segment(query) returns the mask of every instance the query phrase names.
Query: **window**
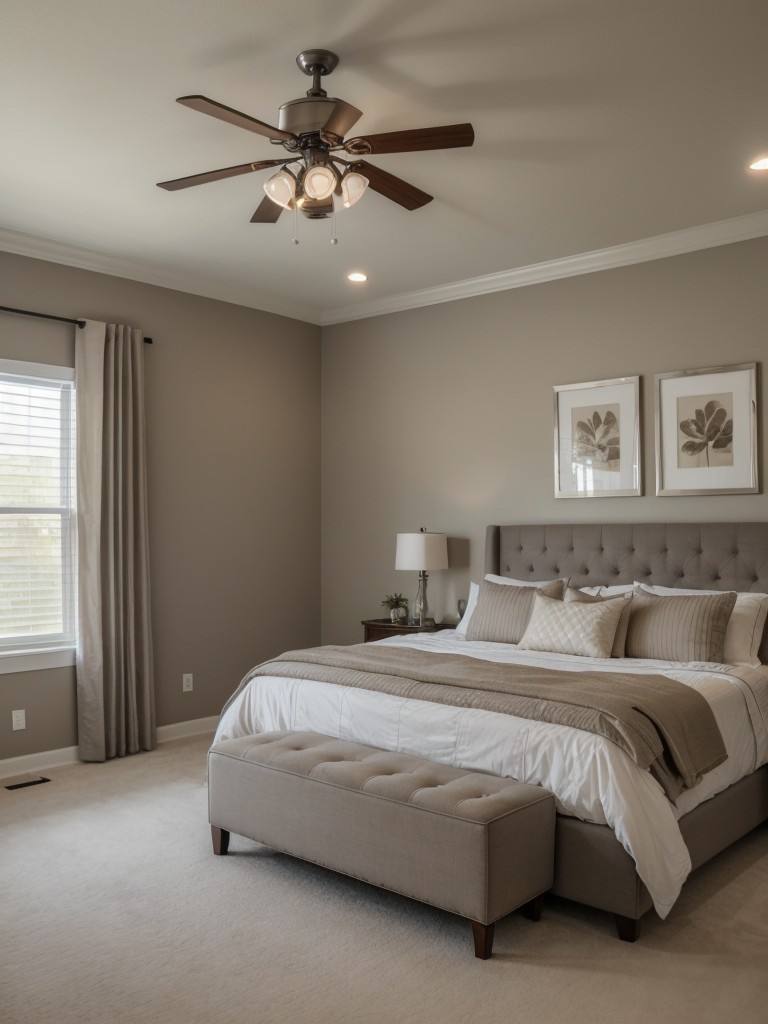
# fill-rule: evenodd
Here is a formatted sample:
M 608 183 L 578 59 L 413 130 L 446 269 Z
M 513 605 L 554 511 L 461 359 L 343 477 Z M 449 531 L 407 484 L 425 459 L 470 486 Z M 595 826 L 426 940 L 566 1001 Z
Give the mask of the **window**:
M 75 424 L 74 372 L 70 368 L 0 360 L 0 671 L 15 671 L 73 662 L 76 627 Z

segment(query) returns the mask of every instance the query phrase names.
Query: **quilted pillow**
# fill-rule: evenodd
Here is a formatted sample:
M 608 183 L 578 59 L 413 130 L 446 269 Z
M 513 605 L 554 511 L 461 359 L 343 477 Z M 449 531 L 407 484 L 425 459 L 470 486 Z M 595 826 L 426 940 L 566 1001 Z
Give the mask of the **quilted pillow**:
M 561 603 L 564 585 L 561 580 L 552 581 L 539 587 L 504 585 L 483 580 L 479 587 L 477 603 L 466 633 L 467 640 L 478 640 L 503 643 L 517 643 L 524 633 L 534 605 L 534 599 L 539 594 L 544 594 Z
M 618 625 L 626 602 L 624 598 L 593 602 L 584 602 L 579 600 L 559 601 L 547 597 L 538 592 L 535 596 L 534 607 L 526 630 L 518 645 L 520 649 L 534 650 L 598 658 L 610 658 Z
M 626 644 L 626 657 L 687 662 L 693 661 L 723 663 L 725 632 L 737 597 L 734 592 L 694 596 L 660 596 L 636 586 L 631 604 L 630 620 Z
M 565 602 L 594 603 L 601 603 L 609 601 L 621 602 L 621 610 L 610 656 L 614 658 L 623 658 L 625 654 L 625 646 L 631 608 L 631 593 L 616 597 L 604 597 L 596 595 L 591 595 L 579 589 L 569 587 L 566 591 Z

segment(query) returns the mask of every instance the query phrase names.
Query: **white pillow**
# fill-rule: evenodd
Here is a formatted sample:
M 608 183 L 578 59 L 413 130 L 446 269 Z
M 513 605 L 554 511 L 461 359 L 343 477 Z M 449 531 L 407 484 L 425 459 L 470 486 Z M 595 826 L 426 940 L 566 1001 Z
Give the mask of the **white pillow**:
M 609 597 L 622 596 L 631 593 L 634 588 L 634 583 L 608 586 L 583 587 L 577 588 L 584 593 L 593 596 Z
M 466 637 L 468 624 L 476 607 L 479 591 L 479 585 L 471 581 L 466 610 L 456 629 L 456 636 Z M 540 587 L 552 581 L 523 581 L 491 574 L 485 574 L 484 579 L 491 582 L 504 585 L 510 585 L 520 587 Z M 567 578 L 563 580 L 564 587 L 567 586 Z
M 518 643 L 518 649 L 543 651 L 596 658 L 610 658 L 620 617 L 626 606 L 625 600 L 613 600 L 594 603 L 570 602 L 561 601 L 536 593 L 533 610 L 524 633 Z
M 727 625 L 723 651 L 723 660 L 728 664 L 740 664 L 758 668 L 760 664 L 758 653 L 768 612 L 768 595 L 754 592 L 737 592 L 735 605 Z M 664 596 L 681 596 L 728 593 L 726 591 L 719 591 L 673 588 L 636 582 L 634 586 L 642 590 Z
M 535 581 L 529 580 L 524 581 L 496 575 L 488 573 L 484 577 L 485 580 L 496 583 L 506 585 L 511 585 L 519 587 L 540 587 L 553 582 L 557 582 L 557 580 L 539 580 Z M 569 578 L 558 578 L 562 581 L 564 588 L 568 585 Z

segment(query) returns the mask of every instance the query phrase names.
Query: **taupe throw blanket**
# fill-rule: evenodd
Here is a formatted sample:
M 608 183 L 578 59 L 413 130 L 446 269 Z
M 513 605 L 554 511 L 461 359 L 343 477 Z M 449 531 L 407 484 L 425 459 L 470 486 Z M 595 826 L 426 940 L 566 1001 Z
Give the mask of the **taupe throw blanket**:
M 273 676 L 314 680 L 462 707 L 482 709 L 528 719 L 569 726 L 598 734 L 618 744 L 640 768 L 650 770 L 671 801 L 728 757 L 714 715 L 701 694 L 679 682 L 659 675 L 640 677 L 622 673 L 574 672 L 483 661 L 462 655 L 433 653 L 402 647 L 360 644 L 349 646 L 328 646 L 288 652 L 253 669 L 243 680 L 236 694 L 255 676 Z

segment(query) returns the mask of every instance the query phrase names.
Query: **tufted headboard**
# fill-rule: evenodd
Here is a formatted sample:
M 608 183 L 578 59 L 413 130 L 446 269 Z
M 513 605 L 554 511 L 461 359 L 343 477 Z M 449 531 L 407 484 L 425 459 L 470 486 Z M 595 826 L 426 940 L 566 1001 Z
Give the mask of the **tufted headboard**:
M 485 571 L 518 579 L 543 581 L 567 575 L 575 587 L 609 585 L 637 581 L 671 587 L 698 589 L 768 592 L 768 522 L 750 523 L 533 524 L 529 525 L 488 526 L 486 532 Z M 761 661 L 768 664 L 768 626 L 760 648 Z

